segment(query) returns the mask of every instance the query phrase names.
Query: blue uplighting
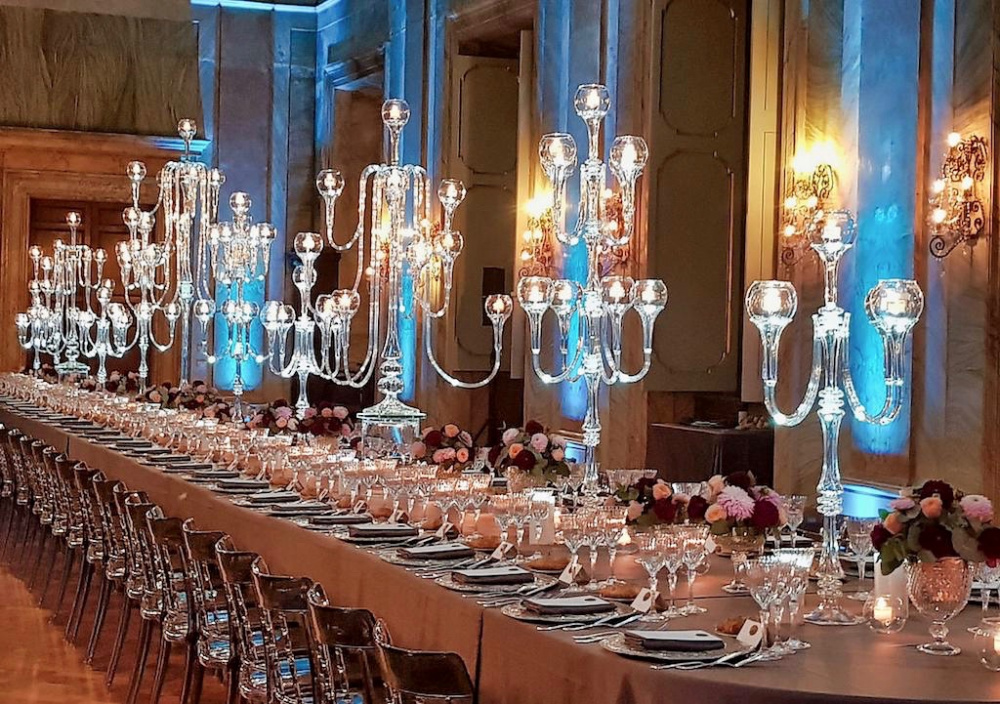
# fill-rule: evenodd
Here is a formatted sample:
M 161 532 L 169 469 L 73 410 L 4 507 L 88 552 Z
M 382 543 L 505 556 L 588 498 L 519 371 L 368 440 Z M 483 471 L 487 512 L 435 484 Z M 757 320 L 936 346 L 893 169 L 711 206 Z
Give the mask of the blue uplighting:
M 888 509 L 889 502 L 898 495 L 889 490 L 871 486 L 858 484 L 844 484 L 844 494 L 843 515 L 859 518 L 875 518 L 879 516 L 879 510 Z
M 234 361 L 225 355 L 228 338 L 228 327 L 222 314 L 216 314 L 214 322 L 214 352 L 218 359 L 213 369 L 213 382 L 216 387 L 223 390 L 232 390 L 235 377 L 236 365 Z M 262 366 L 251 361 L 245 361 L 242 365 L 242 377 L 245 391 L 249 391 L 257 388 L 261 384 L 263 370 Z M 244 299 L 262 305 L 264 300 L 264 283 L 259 281 L 244 286 Z M 263 348 L 263 328 L 256 319 L 251 328 L 249 345 L 252 349 L 260 352 Z M 216 310 L 220 311 L 230 295 L 227 286 L 218 285 L 216 297 Z

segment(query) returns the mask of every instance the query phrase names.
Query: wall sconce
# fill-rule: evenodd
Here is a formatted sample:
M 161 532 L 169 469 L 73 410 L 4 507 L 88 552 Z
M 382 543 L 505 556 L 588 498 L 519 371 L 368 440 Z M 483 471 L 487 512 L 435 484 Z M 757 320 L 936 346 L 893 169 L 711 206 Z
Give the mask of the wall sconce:
M 782 242 L 781 261 L 787 267 L 793 267 L 810 248 L 809 232 L 814 225 L 823 219 L 837 180 L 837 174 L 833 164 L 833 147 L 825 143 L 793 157 L 790 173 L 786 181 L 786 194 L 783 201 L 782 218 Z
M 945 258 L 957 247 L 964 243 L 975 244 L 985 227 L 985 219 L 983 203 L 979 197 L 977 184 L 984 180 L 988 156 L 986 139 L 975 134 L 963 139 L 959 133 L 954 132 L 948 135 L 947 141 L 949 149 L 942 165 L 940 177 L 933 182 L 931 192 L 929 225 L 932 236 L 929 242 L 930 253 L 937 258 Z
M 521 267 L 519 271 L 519 277 L 532 276 L 542 276 L 553 277 L 560 274 L 555 265 L 554 231 L 551 207 L 544 205 L 551 202 L 551 195 L 542 195 L 530 200 L 525 207 L 528 216 L 526 229 L 522 235 L 522 244 L 520 254 Z M 624 275 L 630 258 L 630 245 L 614 245 L 609 241 L 618 239 L 618 233 L 624 229 L 622 201 L 620 195 L 608 189 L 604 194 L 604 207 L 609 230 L 600 250 L 601 264 L 600 270 L 602 278 L 616 273 Z

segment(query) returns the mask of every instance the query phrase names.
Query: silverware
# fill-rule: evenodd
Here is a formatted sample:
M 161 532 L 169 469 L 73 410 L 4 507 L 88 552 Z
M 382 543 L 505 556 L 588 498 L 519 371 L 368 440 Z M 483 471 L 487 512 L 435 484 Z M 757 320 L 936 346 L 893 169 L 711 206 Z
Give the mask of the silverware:
M 650 669 L 659 670 L 673 669 L 686 671 L 718 666 L 739 667 L 755 662 L 763 658 L 764 654 L 758 651 L 740 650 L 713 660 L 698 662 L 686 661 L 682 662 L 652 665 Z
M 589 622 L 578 626 L 571 626 L 563 630 L 569 631 L 582 630 L 604 626 L 619 627 L 635 620 L 642 614 L 636 612 L 623 615 L 616 613 L 593 622 Z

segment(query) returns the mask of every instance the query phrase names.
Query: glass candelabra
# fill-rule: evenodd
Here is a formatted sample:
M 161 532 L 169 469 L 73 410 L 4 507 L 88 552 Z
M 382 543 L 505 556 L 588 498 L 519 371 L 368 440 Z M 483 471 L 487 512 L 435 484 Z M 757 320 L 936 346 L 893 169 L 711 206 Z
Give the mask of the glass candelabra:
M 154 283 L 159 294 L 157 299 L 174 309 L 181 322 L 181 355 L 180 382 L 184 383 L 189 372 L 190 336 L 192 305 L 198 290 L 198 283 L 205 275 L 207 247 L 200 245 L 208 240 L 209 230 L 217 221 L 220 190 L 226 178 L 221 171 L 194 160 L 190 148 L 198 127 L 193 119 L 181 119 L 178 124 L 178 133 L 184 144 L 184 151 L 179 160 L 167 162 L 157 175 L 158 193 L 157 204 L 147 214 L 142 211 L 139 202 L 141 185 L 147 174 L 146 166 L 138 160 L 128 163 L 126 172 L 131 184 L 131 207 L 125 210 L 126 223 L 133 234 L 141 218 L 159 213 L 165 228 L 161 247 L 165 261 L 161 269 L 161 280 Z M 170 339 L 162 345 L 155 345 L 161 352 L 173 345 L 175 325 L 171 324 Z M 192 256 L 196 244 L 201 256 L 193 263 Z
M 21 346 L 34 352 L 33 368 L 40 368 L 40 354 L 45 353 L 52 355 L 54 367 L 61 374 L 88 374 L 89 366 L 80 360 L 80 356 L 99 358 L 97 378 L 101 384 L 106 380 L 106 361 L 108 356 L 119 357 L 123 354 L 124 337 L 131 323 L 122 303 L 111 303 L 114 284 L 110 279 L 103 279 L 104 266 L 107 260 L 106 252 L 78 242 L 78 231 L 82 221 L 78 212 L 69 212 L 66 220 L 70 233 L 70 243 L 55 239 L 52 256 L 46 256 L 38 245 L 28 248 L 33 270 L 33 278 L 29 285 L 31 304 L 26 313 L 18 314 L 15 320 Z
M 247 362 L 262 364 L 266 356 L 254 346 L 251 333 L 260 312 L 260 305 L 247 298 L 247 287 L 266 282 L 270 261 L 270 249 L 276 237 L 276 227 L 267 223 L 253 223 L 250 214 L 252 203 L 250 196 L 244 192 L 234 192 L 230 199 L 233 221 L 209 225 L 207 239 L 201 242 L 199 261 L 208 261 L 197 284 L 199 297 L 194 303 L 193 312 L 201 327 L 200 347 L 209 364 L 215 364 L 222 359 L 232 359 L 235 366 L 233 382 L 234 404 L 234 421 L 242 420 L 242 396 L 245 389 L 243 365 Z M 215 319 L 217 312 L 224 323 L 226 338 L 221 353 L 216 354 L 209 343 L 209 323 Z M 220 311 L 216 310 L 214 295 L 221 287 L 224 301 Z
M 797 313 L 797 294 L 793 285 L 785 281 L 757 281 L 750 286 L 746 295 L 746 308 L 752 322 L 760 331 L 763 348 L 762 376 L 766 406 L 777 424 L 794 427 L 804 420 L 818 401 L 817 411 L 823 435 L 823 465 L 817 489 L 819 511 L 823 517 L 823 540 L 818 568 L 820 604 L 804 618 L 809 622 L 824 625 L 851 625 L 860 620 L 845 610 L 841 603 L 843 573 L 839 558 L 839 536 L 837 520 L 843 505 L 843 487 L 839 465 L 838 446 L 841 424 L 845 414 L 845 397 L 855 418 L 869 424 L 888 425 L 896 419 L 902 407 L 907 371 L 907 340 L 923 309 L 923 294 L 915 281 L 900 279 L 881 280 L 867 293 L 864 308 L 871 323 L 880 334 L 884 347 L 885 400 L 882 408 L 874 416 L 862 405 L 851 375 L 848 358 L 851 314 L 838 305 L 838 269 L 841 258 L 854 245 L 855 227 L 851 214 L 838 210 L 814 222 L 810 228 L 811 248 L 818 254 L 824 265 L 824 303 L 813 316 L 812 366 L 804 399 L 790 416 L 779 410 L 776 398 L 778 374 L 778 348 L 781 334 Z
M 317 233 L 298 233 L 293 247 L 301 262 L 292 275 L 299 294 L 299 311 L 279 301 L 268 301 L 260 315 L 268 337 L 272 373 L 299 377 L 299 395 L 296 406 L 301 414 L 308 406 L 306 383 L 311 374 L 354 388 L 364 387 L 378 371 L 377 388 L 383 398 L 361 413 L 363 447 L 368 454 L 406 453 L 418 433 L 424 412 L 401 401 L 404 370 L 399 328 L 401 316 L 423 314 L 425 351 L 436 372 L 455 387 L 476 388 L 488 384 L 499 371 L 503 328 L 512 311 L 512 298 L 501 294 L 489 296 L 484 305 L 493 329 L 495 364 L 484 379 L 468 383 L 446 373 L 433 354 L 432 321 L 445 315 L 449 307 L 454 263 L 464 247 L 463 235 L 452 228 L 454 212 L 467 194 L 462 182 L 444 179 L 437 190 L 444 217 L 436 223 L 431 202 L 431 182 L 423 166 L 400 164 L 400 134 L 411 114 L 406 101 L 391 99 L 383 104 L 381 116 L 388 139 L 387 163 L 368 165 L 359 178 L 358 223 L 351 237 L 341 244 L 334 239 L 335 206 L 344 189 L 344 177 L 334 169 L 321 171 L 315 183 L 324 203 L 325 240 L 340 254 L 356 247 L 359 254 L 351 287 L 338 289 L 313 299 L 312 290 L 316 283 L 315 263 L 323 249 L 324 236 Z M 362 304 L 362 287 L 367 288 L 367 346 L 361 362 L 353 370 L 350 357 L 352 323 Z M 404 276 L 412 276 L 417 311 L 407 312 L 403 301 Z M 318 327 L 320 354 L 318 358 L 314 341 Z M 288 333 L 295 329 L 290 346 Z M 370 235 L 366 252 L 366 230 Z
M 581 199 L 576 226 L 567 230 L 565 206 L 566 186 L 577 164 L 577 147 L 571 134 L 557 133 L 543 136 L 539 148 L 542 166 L 553 187 L 552 198 L 553 223 L 557 239 L 565 246 L 575 246 L 582 240 L 588 255 L 588 274 L 584 286 L 572 280 L 529 275 L 519 281 L 517 294 L 529 321 L 532 364 L 537 377 L 547 385 L 583 379 L 587 388 L 587 408 L 582 428 L 585 448 L 585 482 L 597 482 L 596 449 L 600 442 L 599 394 L 602 385 L 631 384 L 644 378 L 651 366 L 654 322 L 667 303 L 667 288 L 662 280 L 601 275 L 601 259 L 609 250 L 627 245 L 634 234 L 636 183 L 648 159 L 648 146 L 640 136 L 620 136 L 613 139 L 608 165 L 601 160 L 599 142 L 602 123 L 610 107 L 610 97 L 606 86 L 588 83 L 578 88 L 574 103 L 576 114 L 585 122 L 588 132 L 588 156 L 581 169 Z M 636 373 L 627 373 L 622 367 L 623 319 L 630 309 L 638 314 L 642 327 L 643 367 Z M 552 375 L 543 370 L 540 358 L 543 316 L 550 310 L 555 313 L 558 323 L 560 371 Z M 608 212 L 609 192 L 606 188 L 606 172 L 609 167 L 619 185 L 621 216 Z M 571 323 L 579 315 L 579 325 L 574 328 Z

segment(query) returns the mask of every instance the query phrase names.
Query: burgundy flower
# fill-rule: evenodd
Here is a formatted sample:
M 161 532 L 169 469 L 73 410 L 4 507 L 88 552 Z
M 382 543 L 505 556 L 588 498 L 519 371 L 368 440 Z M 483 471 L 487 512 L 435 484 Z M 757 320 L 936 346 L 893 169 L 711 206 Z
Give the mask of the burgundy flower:
M 978 539 L 979 548 L 988 560 L 994 562 L 1000 559 L 1000 528 L 993 526 L 984 528 Z
M 525 433 L 530 436 L 540 433 L 544 433 L 544 428 L 540 422 L 532 420 L 525 423 Z
M 877 523 L 871 532 L 872 543 L 876 551 L 880 551 L 886 542 L 893 537 L 893 533 L 886 528 L 882 523 Z
M 639 494 L 640 497 L 644 496 L 657 482 L 656 478 L 641 477 L 634 485 Z
M 676 507 L 671 497 L 657 500 L 653 504 L 653 511 L 659 520 L 666 523 L 672 523 L 676 515 Z
M 496 466 L 501 454 L 503 448 L 499 445 L 498 445 L 491 448 L 488 454 L 488 460 L 491 466 Z
M 756 480 L 752 473 L 744 471 L 737 471 L 726 476 L 724 480 L 727 485 L 734 486 L 741 488 L 748 492 L 756 482 Z
M 430 430 L 424 438 L 423 440 L 426 446 L 430 448 L 436 448 L 440 447 L 443 441 L 443 434 L 438 430 Z
M 950 508 L 955 498 L 955 493 L 953 487 L 949 484 L 941 480 L 928 480 L 919 490 L 918 494 L 921 499 L 927 498 L 936 495 L 942 500 L 943 507 L 946 511 Z
M 761 499 L 754 502 L 754 512 L 751 521 L 752 525 L 759 530 L 763 530 L 776 527 L 780 521 L 779 512 L 777 506 L 771 501 Z
M 516 467 L 524 471 L 529 471 L 534 467 L 536 462 L 535 456 L 530 450 L 522 450 L 513 460 Z
M 687 514 L 690 521 L 698 521 L 702 520 L 708 507 L 708 503 L 706 499 L 698 494 L 690 498 L 687 508 Z
M 919 543 L 921 548 L 927 550 L 933 554 L 935 558 L 939 559 L 958 556 L 953 545 L 950 531 L 938 524 L 930 524 L 921 531 L 919 538 Z

